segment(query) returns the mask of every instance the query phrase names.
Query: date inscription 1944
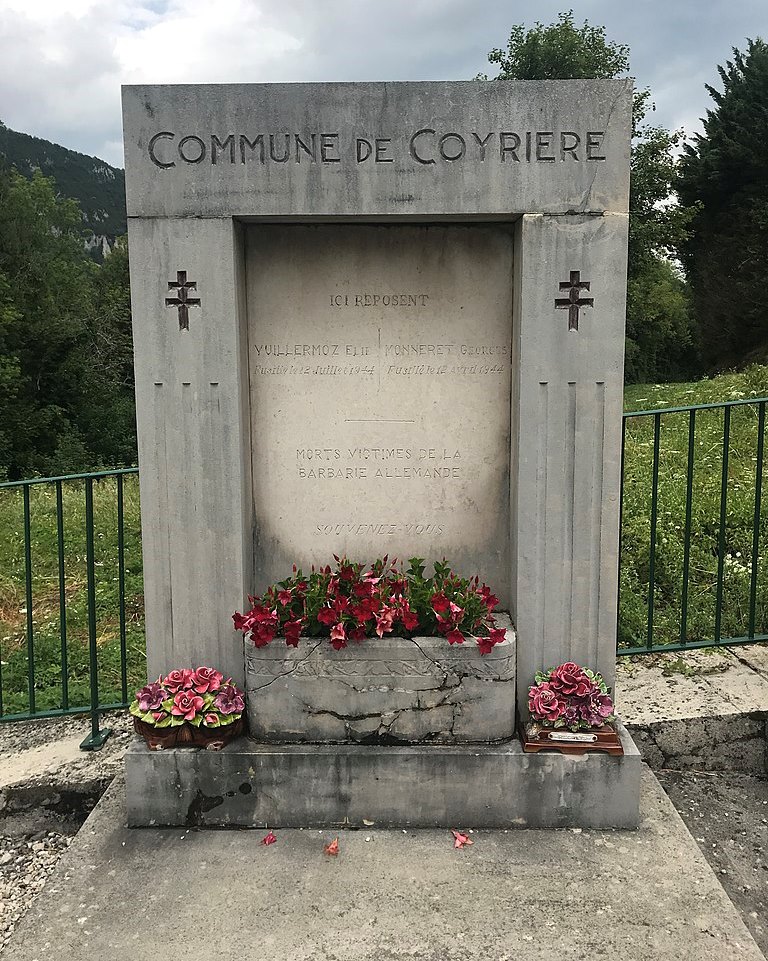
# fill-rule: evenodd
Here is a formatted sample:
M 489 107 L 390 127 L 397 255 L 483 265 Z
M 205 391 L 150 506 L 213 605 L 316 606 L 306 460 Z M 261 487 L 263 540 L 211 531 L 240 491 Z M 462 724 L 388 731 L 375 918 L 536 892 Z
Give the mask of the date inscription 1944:
M 443 164 L 466 163 L 480 164 L 599 163 L 607 160 L 604 145 L 605 131 L 600 129 L 486 130 L 443 130 L 423 126 L 412 133 L 346 136 L 334 131 L 286 131 L 238 133 L 234 132 L 198 133 L 161 130 L 148 139 L 147 156 L 155 166 L 164 169 L 202 164 L 216 165 L 347 164 L 374 166 L 406 161 L 424 167 Z

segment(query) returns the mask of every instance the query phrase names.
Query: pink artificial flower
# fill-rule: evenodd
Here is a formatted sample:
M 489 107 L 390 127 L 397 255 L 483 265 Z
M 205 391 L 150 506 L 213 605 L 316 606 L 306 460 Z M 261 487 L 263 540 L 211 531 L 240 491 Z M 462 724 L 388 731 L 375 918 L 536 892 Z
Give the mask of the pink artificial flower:
M 181 690 L 188 690 L 193 686 L 194 672 L 190 669 L 177 670 L 179 669 L 170 672 L 163 681 L 163 684 L 170 693 L 175 693 Z
M 584 697 L 593 691 L 594 685 L 582 668 L 573 662 L 565 662 L 551 672 L 549 682 L 552 686 L 552 689 L 565 696 L 575 695 L 579 697 Z
M 214 713 L 209 713 L 204 716 L 203 721 L 205 725 L 210 726 L 220 726 L 220 720 L 218 714 Z
M 203 666 L 198 668 L 194 673 L 193 678 L 193 690 L 200 694 L 214 692 L 219 689 L 223 680 L 223 674 L 212 668 Z
M 156 682 L 152 682 L 136 692 L 139 709 L 144 712 L 159 709 L 168 695 L 168 691 L 164 688 L 160 679 Z
M 172 715 L 183 717 L 185 721 L 189 721 L 193 720 L 196 714 L 203 708 L 204 702 L 203 698 L 186 690 L 181 690 L 175 695 L 171 712 Z
M 529 709 L 532 715 L 541 720 L 556 721 L 565 710 L 565 703 L 559 699 L 557 694 L 550 686 L 547 681 L 530 688 L 529 695 Z
M 233 684 L 231 682 L 224 684 L 218 693 L 213 703 L 214 707 L 223 714 L 227 715 L 236 713 L 240 713 L 245 709 L 244 692 Z

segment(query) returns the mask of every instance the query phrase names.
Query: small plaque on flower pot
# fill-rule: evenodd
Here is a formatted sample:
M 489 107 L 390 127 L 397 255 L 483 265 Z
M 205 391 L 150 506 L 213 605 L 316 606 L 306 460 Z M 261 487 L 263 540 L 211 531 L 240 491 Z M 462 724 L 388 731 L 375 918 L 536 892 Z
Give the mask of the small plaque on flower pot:
M 625 754 L 620 739 L 614 728 L 609 723 L 588 731 L 571 732 L 566 730 L 549 728 L 535 722 L 529 722 L 521 731 L 523 750 L 527 753 L 536 753 L 543 750 L 553 750 L 566 754 L 582 754 L 592 751 L 598 751 L 619 756 Z

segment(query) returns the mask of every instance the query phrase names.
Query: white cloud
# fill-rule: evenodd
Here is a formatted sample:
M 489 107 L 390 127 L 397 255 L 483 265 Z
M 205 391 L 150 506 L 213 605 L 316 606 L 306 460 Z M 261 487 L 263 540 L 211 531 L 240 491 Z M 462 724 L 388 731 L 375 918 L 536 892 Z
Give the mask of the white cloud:
M 702 83 L 716 81 L 716 66 L 749 36 L 768 36 L 768 7 L 763 0 L 708 0 L 703 9 L 700 0 L 649 0 L 644 4 L 616 4 L 614 0 L 540 0 L 534 6 L 521 0 L 240 0 L 0 0 L 0 119 L 12 127 L 121 164 L 120 83 L 237 82 L 386 79 L 466 79 L 487 68 L 486 53 L 493 47 L 504 46 L 513 23 L 552 22 L 563 7 L 574 6 L 577 22 L 587 17 L 593 25 L 606 24 L 608 39 L 629 44 L 639 86 L 650 86 L 658 108 L 653 121 L 672 128 L 702 115 L 709 101 Z

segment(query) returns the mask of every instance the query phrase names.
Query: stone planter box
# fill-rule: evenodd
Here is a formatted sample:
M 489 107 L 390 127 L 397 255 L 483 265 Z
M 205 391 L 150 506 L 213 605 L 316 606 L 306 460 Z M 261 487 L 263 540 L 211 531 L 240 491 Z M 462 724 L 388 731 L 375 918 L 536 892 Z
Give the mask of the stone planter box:
M 512 738 L 515 727 L 516 638 L 508 616 L 499 615 L 497 621 L 506 631 L 506 640 L 482 657 L 473 639 L 452 647 L 443 637 L 371 638 L 335 652 L 327 639 L 301 638 L 299 649 L 288 648 L 278 639 L 261 650 L 246 643 L 246 692 L 250 737 L 264 743 L 457 744 L 490 743 Z

